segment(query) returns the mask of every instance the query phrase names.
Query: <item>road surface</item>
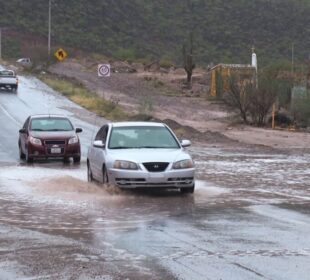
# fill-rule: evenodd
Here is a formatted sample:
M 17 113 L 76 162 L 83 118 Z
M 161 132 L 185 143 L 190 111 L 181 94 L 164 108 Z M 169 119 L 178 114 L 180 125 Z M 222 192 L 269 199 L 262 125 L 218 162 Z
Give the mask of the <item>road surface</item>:
M 290 153 L 259 147 L 193 145 L 189 150 L 195 159 L 197 170 L 197 182 L 195 195 L 182 195 L 176 191 L 161 192 L 121 191 L 116 188 L 86 183 L 86 173 L 85 154 L 95 132 L 106 120 L 99 118 L 64 98 L 33 77 L 20 77 L 20 86 L 17 94 L 0 91 L 0 279 L 213 279 L 289 279 L 310 279 L 310 154 L 295 151 Z M 68 115 L 75 126 L 84 128 L 81 137 L 83 157 L 80 165 L 66 164 L 61 161 L 41 161 L 28 164 L 18 159 L 18 131 L 29 114 L 55 113 Z

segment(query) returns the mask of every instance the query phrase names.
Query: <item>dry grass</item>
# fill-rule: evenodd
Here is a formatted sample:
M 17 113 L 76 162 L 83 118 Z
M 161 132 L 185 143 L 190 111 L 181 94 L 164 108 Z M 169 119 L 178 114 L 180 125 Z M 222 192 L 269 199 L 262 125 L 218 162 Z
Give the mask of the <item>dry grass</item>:
M 91 111 L 97 114 L 110 120 L 115 120 L 115 121 L 127 119 L 127 115 L 121 108 L 121 107 L 113 102 L 104 99 L 89 91 L 82 85 L 72 81 L 58 78 L 50 75 L 45 75 L 40 77 L 41 80 L 55 90 L 67 97 L 74 102 Z
M 155 76 L 156 77 L 153 77 L 149 75 L 143 77 L 145 82 L 150 86 L 156 89 L 159 95 L 170 96 L 182 96 L 182 91 L 178 90 L 177 88 L 173 87 L 169 81 L 166 81 L 162 80 Z

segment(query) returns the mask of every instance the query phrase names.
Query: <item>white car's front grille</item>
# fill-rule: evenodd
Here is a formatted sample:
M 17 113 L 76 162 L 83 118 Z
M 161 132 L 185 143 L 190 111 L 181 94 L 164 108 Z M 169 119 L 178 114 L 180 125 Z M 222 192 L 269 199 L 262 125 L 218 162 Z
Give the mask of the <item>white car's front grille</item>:
M 145 162 L 147 163 L 143 163 L 144 167 L 150 172 L 161 172 L 165 171 L 169 164 L 168 162 Z

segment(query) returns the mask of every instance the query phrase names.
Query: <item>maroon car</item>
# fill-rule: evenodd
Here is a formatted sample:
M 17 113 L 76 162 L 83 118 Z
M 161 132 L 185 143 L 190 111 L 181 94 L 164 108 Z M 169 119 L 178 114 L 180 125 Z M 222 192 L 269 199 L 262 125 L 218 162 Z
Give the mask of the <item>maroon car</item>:
M 74 129 L 73 125 L 67 117 L 58 115 L 35 115 L 33 116 L 29 116 L 25 122 L 22 129 L 19 130 L 19 142 L 18 140 L 20 158 L 24 159 L 28 162 L 32 162 L 36 158 L 62 158 L 67 162 L 71 156 L 74 162 L 76 163 L 80 162 L 81 156 L 80 140 L 77 133 L 83 132 L 81 128 Z

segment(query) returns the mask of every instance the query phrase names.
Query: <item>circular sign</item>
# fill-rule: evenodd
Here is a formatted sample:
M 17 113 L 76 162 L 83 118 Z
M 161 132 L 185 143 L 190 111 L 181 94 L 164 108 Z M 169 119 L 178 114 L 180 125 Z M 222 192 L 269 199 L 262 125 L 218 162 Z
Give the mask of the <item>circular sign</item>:
M 98 76 L 102 77 L 106 77 L 110 76 L 110 65 L 108 64 L 102 64 L 98 65 Z

